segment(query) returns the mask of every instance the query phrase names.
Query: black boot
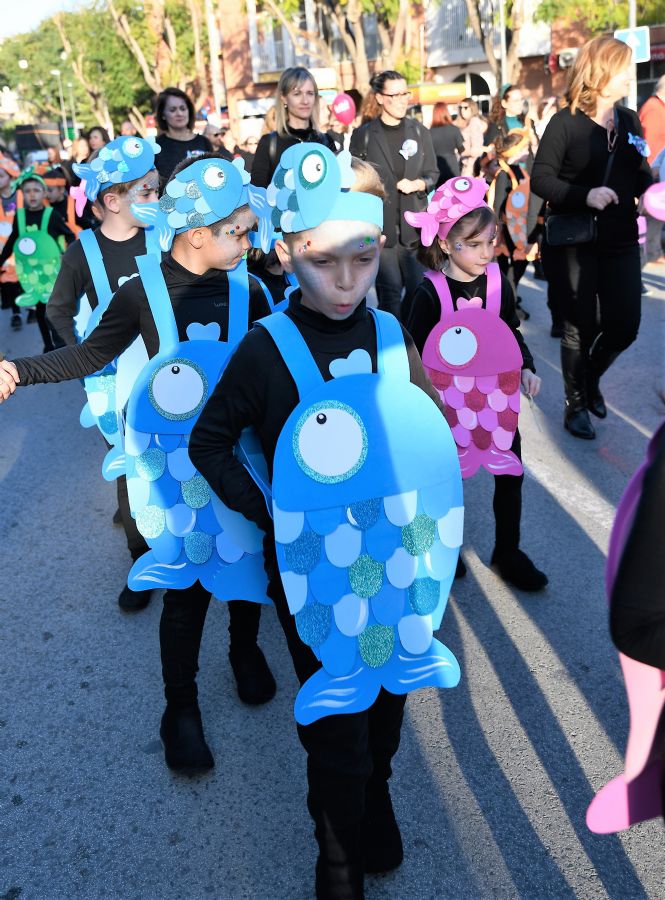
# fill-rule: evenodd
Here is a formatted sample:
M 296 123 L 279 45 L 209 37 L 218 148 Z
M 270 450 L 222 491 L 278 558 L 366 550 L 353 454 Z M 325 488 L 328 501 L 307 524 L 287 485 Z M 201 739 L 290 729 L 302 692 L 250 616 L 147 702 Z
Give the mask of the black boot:
M 503 580 L 526 592 L 535 592 L 543 589 L 548 583 L 548 577 L 539 570 L 522 550 L 503 551 L 495 549 L 492 554 L 491 563 L 497 570 Z
M 589 353 L 587 371 L 587 409 L 598 418 L 604 419 L 607 415 L 607 410 L 604 399 L 599 386 L 600 378 L 615 360 L 619 356 L 618 352 L 606 350 L 602 345 L 602 333 L 595 340 Z
M 570 348 L 562 344 L 561 349 L 561 358 L 566 400 L 564 419 L 564 427 L 574 436 L 582 439 L 591 440 L 595 438 L 595 431 L 590 421 L 587 406 L 587 356 L 582 350 Z
M 244 649 L 236 650 L 233 646 L 229 652 L 229 659 L 237 684 L 238 695 L 242 702 L 251 705 L 259 705 L 268 702 L 276 695 L 276 683 L 260 648 L 255 644 Z
M 321 804 L 313 799 L 311 789 L 308 798 L 308 807 L 315 823 L 315 833 L 319 849 L 315 873 L 315 892 L 316 900 L 364 900 L 364 882 L 363 859 L 361 847 L 360 822 L 345 821 L 337 815 L 336 804 L 334 800 Z M 340 799 L 347 789 L 347 785 L 339 785 Z
M 364 871 L 369 874 L 385 873 L 399 867 L 403 860 L 403 844 L 399 828 L 396 821 L 387 781 L 376 785 L 371 778 L 366 793 L 366 807 L 362 830 L 362 846 Z
M 203 731 L 200 711 L 197 702 L 192 706 L 181 708 L 168 704 L 161 720 L 160 737 L 164 748 L 166 765 L 171 769 L 182 774 L 196 774 L 204 772 L 214 767 L 214 759 L 206 742 Z

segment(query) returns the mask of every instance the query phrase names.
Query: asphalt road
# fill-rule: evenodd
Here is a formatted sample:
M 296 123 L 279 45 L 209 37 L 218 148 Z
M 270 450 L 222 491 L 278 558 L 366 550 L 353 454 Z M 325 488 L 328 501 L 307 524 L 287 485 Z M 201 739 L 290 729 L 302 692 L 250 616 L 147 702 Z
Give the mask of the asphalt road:
M 0 900 L 123 898 L 141 900 L 302 900 L 311 896 L 316 845 L 305 806 L 304 755 L 297 740 L 291 711 L 297 685 L 273 610 L 264 610 L 260 640 L 278 681 L 278 697 L 266 707 L 248 710 L 236 697 L 227 655 L 226 608 L 216 603 L 209 611 L 201 657 L 201 703 L 207 735 L 217 763 L 214 773 L 197 779 L 176 778 L 165 767 L 157 735 L 162 699 L 157 635 L 160 600 L 133 617 L 121 614 L 115 602 L 129 566 L 121 531 L 111 525 L 115 490 L 98 473 L 104 451 L 98 434 L 78 427 L 83 389 L 76 383 L 23 389 L 0 410 L 0 811 Z M 410 697 L 392 789 L 405 844 L 406 860 L 397 873 L 367 880 L 367 900 L 424 900 L 428 898 L 663 897 L 665 849 L 661 822 L 646 823 L 619 837 L 598 837 L 587 831 L 583 817 L 594 792 L 620 771 L 627 730 L 627 708 L 617 658 L 608 637 L 603 571 L 612 515 L 626 481 L 642 459 L 648 437 L 662 417 L 665 270 L 646 275 L 652 294 L 645 299 L 641 337 L 609 372 L 603 386 L 612 409 L 595 442 L 578 442 L 564 433 L 557 342 L 550 338 L 542 284 L 525 280 L 521 293 L 532 316 L 523 329 L 545 383 L 536 411 L 521 415 L 525 463 L 523 547 L 550 576 L 548 591 L 533 597 L 508 589 L 487 566 L 492 547 L 491 480 L 483 473 L 467 485 L 465 551 L 470 574 L 455 585 L 440 635 L 462 664 L 462 682 L 448 693 L 427 690 Z M 36 325 L 13 334 L 5 312 L 0 319 L 0 348 L 9 358 L 41 349 Z

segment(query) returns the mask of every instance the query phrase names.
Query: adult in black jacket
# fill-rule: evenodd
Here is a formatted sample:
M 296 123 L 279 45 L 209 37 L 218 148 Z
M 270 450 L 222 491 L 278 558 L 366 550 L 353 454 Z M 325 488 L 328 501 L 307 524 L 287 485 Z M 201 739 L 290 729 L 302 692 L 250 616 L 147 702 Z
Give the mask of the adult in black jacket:
M 419 244 L 419 233 L 404 220 L 404 212 L 425 210 L 427 203 L 427 195 L 438 183 L 439 171 L 430 133 L 420 122 L 406 117 L 410 96 L 405 79 L 398 72 L 386 71 L 372 76 L 371 87 L 381 111 L 380 117 L 356 129 L 351 137 L 350 153 L 372 163 L 380 174 L 387 196 L 384 206 L 384 233 L 386 241 L 381 257 L 376 283 L 376 291 L 380 308 L 399 316 L 403 289 L 409 295 L 414 292 L 422 278 L 423 268 L 415 256 L 415 249 Z
M 300 142 L 317 142 L 323 144 L 336 152 L 336 147 L 329 137 L 319 130 L 319 95 L 317 85 L 311 73 L 305 67 L 292 67 L 283 71 L 278 84 L 275 101 L 275 114 L 276 130 L 262 136 L 257 146 L 252 166 L 251 180 L 254 185 L 266 188 L 270 183 L 283 151 Z
M 641 125 L 635 112 L 615 105 L 627 93 L 631 74 L 631 48 L 609 36 L 596 38 L 583 47 L 571 71 L 567 98 L 569 106 L 552 117 L 541 141 L 532 172 L 531 189 L 548 203 L 551 213 L 595 214 L 597 222 L 597 241 L 566 246 L 552 246 L 544 241 L 542 250 L 551 287 L 561 298 L 564 320 L 561 355 L 566 401 L 564 425 L 577 438 L 592 439 L 596 436 L 588 412 L 602 419 L 608 414 L 599 387 L 600 377 L 637 336 L 640 321 L 641 285 L 636 206 L 636 200 L 652 182 L 646 158 L 640 152 Z

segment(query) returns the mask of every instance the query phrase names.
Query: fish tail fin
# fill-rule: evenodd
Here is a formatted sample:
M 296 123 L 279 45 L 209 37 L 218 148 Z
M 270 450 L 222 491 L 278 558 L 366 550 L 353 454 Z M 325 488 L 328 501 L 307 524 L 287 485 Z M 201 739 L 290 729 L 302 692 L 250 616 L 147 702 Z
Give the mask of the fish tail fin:
M 405 220 L 414 228 L 421 230 L 421 240 L 424 246 L 431 246 L 438 231 L 439 227 L 439 222 L 429 213 L 425 211 L 417 212 L 408 211 L 404 213 Z
M 114 446 L 107 452 L 102 465 L 102 472 L 103 478 L 107 481 L 113 481 L 125 473 L 126 464 L 124 452 L 121 447 Z
M 295 700 L 295 719 L 301 725 L 308 725 L 326 716 L 340 714 L 361 712 L 367 710 L 377 698 L 381 687 L 381 679 L 377 670 L 370 669 L 361 664 L 356 670 L 346 676 L 331 676 L 323 667 L 312 675 L 302 686 Z
M 478 470 L 482 463 L 484 452 L 473 444 L 471 444 L 467 447 L 458 447 L 458 455 L 462 478 L 464 479 L 472 477 Z
M 169 225 L 167 216 L 162 210 L 159 203 L 148 203 L 146 204 L 132 204 L 131 209 L 132 215 L 138 220 L 143 223 L 149 228 L 155 228 L 155 233 L 159 239 L 159 244 L 162 250 L 166 252 L 170 249 L 176 230 Z
M 662 816 L 663 810 L 661 783 L 663 765 L 661 760 L 654 760 L 639 776 L 629 782 L 623 773 L 613 779 L 598 792 L 589 806 L 586 815 L 586 825 L 595 834 L 610 834 L 625 830 L 637 823 Z
M 73 164 L 72 168 L 77 176 L 81 179 L 81 187 L 84 191 L 86 196 L 91 202 L 95 201 L 99 192 L 101 185 L 97 178 L 97 174 L 90 165 L 83 163 L 81 164 Z
M 493 446 L 488 454 L 483 454 L 482 465 L 487 471 L 494 475 L 511 475 L 518 476 L 523 474 L 523 465 L 513 451 L 503 451 L 498 449 Z
M 273 235 L 272 212 L 273 208 L 268 201 L 266 189 L 251 184 L 247 184 L 250 209 L 258 216 L 258 236 L 260 247 L 267 254 L 270 249 Z
M 153 589 L 183 589 L 191 586 L 197 579 L 197 574 L 187 560 L 180 557 L 175 563 L 167 564 L 158 562 L 150 550 L 136 560 L 129 573 L 127 581 L 130 590 L 139 591 Z
M 272 603 L 267 596 L 267 578 L 263 564 L 263 553 L 247 554 L 236 562 L 228 564 L 221 563 L 218 558 L 212 578 L 205 581 L 201 578 L 201 582 L 219 601 L 230 601 L 240 598 L 247 601 L 263 604 Z
M 392 693 L 400 695 L 415 689 L 427 687 L 452 688 L 458 684 L 461 676 L 459 664 L 454 655 L 447 647 L 434 637 L 430 646 L 424 654 L 413 655 L 399 647 L 388 666 L 382 670 L 382 686 Z

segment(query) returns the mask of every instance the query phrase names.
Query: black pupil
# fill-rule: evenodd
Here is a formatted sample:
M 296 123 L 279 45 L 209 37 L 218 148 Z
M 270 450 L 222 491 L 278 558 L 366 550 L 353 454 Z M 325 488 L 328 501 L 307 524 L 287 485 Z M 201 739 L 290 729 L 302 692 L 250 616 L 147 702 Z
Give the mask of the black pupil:
M 179 374 L 180 370 L 180 367 L 176 365 L 173 365 L 171 369 L 172 373 L 176 375 Z
M 319 413 L 316 418 L 317 423 L 321 425 L 325 424 L 327 421 L 327 417 L 324 413 Z
M 457 335 L 461 334 L 461 328 L 459 327 L 458 326 L 455 330 L 455 332 Z

